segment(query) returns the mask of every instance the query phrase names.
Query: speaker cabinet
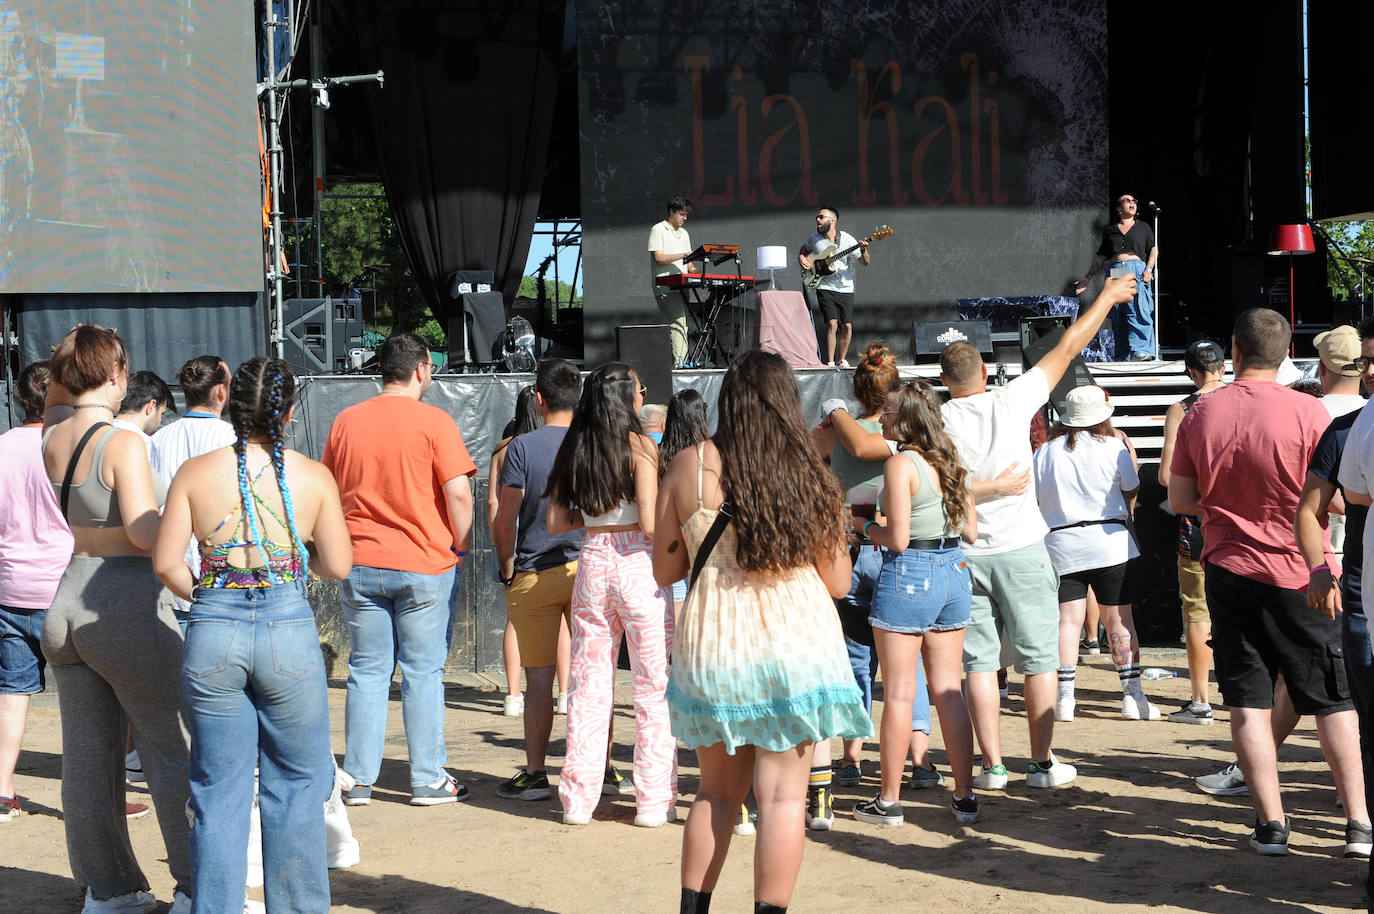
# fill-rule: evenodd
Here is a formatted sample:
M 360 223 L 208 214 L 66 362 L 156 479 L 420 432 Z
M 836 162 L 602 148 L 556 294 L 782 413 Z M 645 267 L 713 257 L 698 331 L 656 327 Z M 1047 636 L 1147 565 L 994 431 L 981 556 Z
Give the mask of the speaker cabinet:
M 916 322 L 913 326 L 911 354 L 913 362 L 917 364 L 935 363 L 948 345 L 957 341 L 966 341 L 975 346 L 986 361 L 993 358 L 993 344 L 989 322 L 978 320 L 955 320 L 943 322 Z
M 654 324 L 650 325 L 624 325 L 617 328 L 616 332 L 618 360 L 624 362 L 633 368 L 647 390 L 644 396 L 646 403 L 666 404 L 673 394 L 672 372 L 673 360 L 669 325 Z
M 1053 349 L 1070 323 L 1068 316 L 1021 318 L 1019 328 L 1023 369 L 1029 369 Z M 1050 394 L 1050 403 L 1058 413 L 1063 413 L 1066 394 L 1076 387 L 1091 385 L 1096 383 L 1080 353 L 1075 353 L 1066 372 Z
M 362 328 L 360 299 L 327 297 L 322 299 L 289 299 L 284 302 L 283 347 L 285 359 L 297 374 L 342 373 L 350 369 L 349 349 L 361 347 Z

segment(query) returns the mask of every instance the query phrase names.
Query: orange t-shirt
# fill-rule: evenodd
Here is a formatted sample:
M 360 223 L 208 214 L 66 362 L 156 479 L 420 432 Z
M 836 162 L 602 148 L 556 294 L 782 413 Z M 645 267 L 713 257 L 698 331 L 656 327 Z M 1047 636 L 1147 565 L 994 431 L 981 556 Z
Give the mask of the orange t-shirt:
M 442 485 L 455 477 L 475 475 L 476 469 L 453 419 L 442 410 L 404 396 L 381 395 L 344 410 L 334 420 L 322 459 L 337 481 L 357 565 L 427 574 L 442 574 L 457 563 Z

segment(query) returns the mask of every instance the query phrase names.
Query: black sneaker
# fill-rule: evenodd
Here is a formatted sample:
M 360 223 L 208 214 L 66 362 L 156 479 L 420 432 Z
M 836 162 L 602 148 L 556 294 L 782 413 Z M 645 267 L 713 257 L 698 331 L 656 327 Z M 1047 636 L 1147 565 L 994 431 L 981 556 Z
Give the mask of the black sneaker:
M 859 802 L 853 808 L 853 813 L 856 819 L 869 824 L 892 827 L 904 825 L 904 815 L 900 803 L 883 804 L 880 797 L 876 797 L 872 800 Z
M 636 793 L 632 780 L 626 777 L 612 765 L 606 769 L 603 781 L 602 796 L 632 795 Z
M 541 771 L 532 774 L 522 768 L 515 776 L 498 787 L 496 792 L 499 797 L 527 801 L 547 799 L 553 795 L 546 772 Z
M 1282 824 L 1276 820 L 1263 823 L 1257 823 L 1249 838 L 1249 844 L 1257 852 L 1262 855 L 1273 856 L 1286 855 L 1288 851 L 1288 842 L 1291 826 L 1291 819 L 1286 817 Z
M 1183 704 L 1179 711 L 1172 712 L 1167 716 L 1170 722 L 1200 725 L 1211 725 L 1214 721 L 1213 711 L 1210 704 L 1197 702 L 1190 700 Z
M 1350 858 L 1370 858 L 1372 848 L 1374 848 L 1374 831 L 1369 824 L 1361 823 L 1354 820 L 1348 820 L 1345 831 L 1346 841 L 1344 856 Z
M 976 795 L 971 794 L 966 798 L 951 797 L 951 810 L 957 822 L 961 824 L 973 824 L 978 820 L 980 813 L 979 804 Z
M 805 817 L 806 825 L 809 830 L 830 831 L 834 823 L 833 800 L 829 786 L 809 788 Z

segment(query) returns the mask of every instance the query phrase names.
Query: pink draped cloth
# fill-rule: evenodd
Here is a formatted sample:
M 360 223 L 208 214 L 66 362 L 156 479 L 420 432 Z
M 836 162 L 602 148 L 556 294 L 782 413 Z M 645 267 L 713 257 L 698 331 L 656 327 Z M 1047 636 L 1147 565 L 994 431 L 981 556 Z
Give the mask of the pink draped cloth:
M 811 315 L 801 291 L 766 290 L 757 293 L 758 346 L 762 350 L 780 355 L 793 368 L 809 368 L 820 367 L 817 349 L 817 340 Z

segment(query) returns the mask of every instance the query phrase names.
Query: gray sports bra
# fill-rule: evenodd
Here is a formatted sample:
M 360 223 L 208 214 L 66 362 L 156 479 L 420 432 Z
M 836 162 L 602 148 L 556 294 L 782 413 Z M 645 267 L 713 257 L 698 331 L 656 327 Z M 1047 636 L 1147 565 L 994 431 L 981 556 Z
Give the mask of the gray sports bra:
M 103 456 L 110 439 L 117 430 L 111 427 L 99 433 L 92 447 L 92 458 L 89 470 L 84 481 L 70 485 L 67 509 L 67 523 L 73 527 L 116 528 L 124 526 L 119 506 L 117 493 L 103 482 Z M 158 473 L 153 472 L 154 496 L 160 509 L 166 503 L 166 484 Z M 60 505 L 62 484 L 58 482 L 52 484 Z M 43 436 L 44 447 L 53 429 L 49 429 Z

